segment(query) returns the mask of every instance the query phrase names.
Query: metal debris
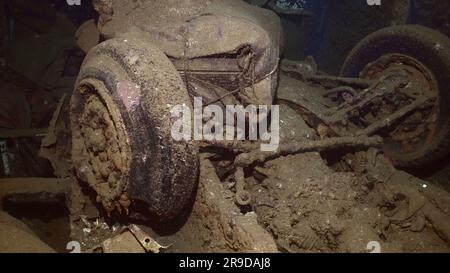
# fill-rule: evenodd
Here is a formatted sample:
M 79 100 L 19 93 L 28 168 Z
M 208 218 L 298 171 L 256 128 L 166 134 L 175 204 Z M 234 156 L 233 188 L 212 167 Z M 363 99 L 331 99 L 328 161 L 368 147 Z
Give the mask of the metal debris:
M 123 228 L 121 232 L 116 236 L 112 238 L 106 240 L 102 243 L 100 247 L 104 253 L 121 253 L 125 252 L 132 253 L 159 253 L 161 249 L 166 249 L 171 246 L 162 246 L 155 240 L 136 225 L 130 225 Z

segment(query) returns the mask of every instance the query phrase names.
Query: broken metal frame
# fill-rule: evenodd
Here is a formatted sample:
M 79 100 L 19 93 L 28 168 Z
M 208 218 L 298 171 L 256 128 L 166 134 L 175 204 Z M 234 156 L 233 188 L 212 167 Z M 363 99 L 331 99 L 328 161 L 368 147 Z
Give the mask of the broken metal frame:
M 346 126 L 353 117 L 359 114 L 362 109 L 368 107 L 372 104 L 376 104 L 375 100 L 389 96 L 394 96 L 401 93 L 401 90 L 409 85 L 411 81 L 411 76 L 405 74 L 403 70 L 388 74 L 375 81 L 371 80 L 355 78 L 348 78 L 316 75 L 312 76 L 304 75 L 294 69 L 290 70 L 282 69 L 289 75 L 303 80 L 310 83 L 319 84 L 326 89 L 331 89 L 324 92 L 321 96 L 328 97 L 334 93 L 349 93 L 352 97 L 352 101 L 346 101 L 334 107 L 324 111 L 315 107 L 305 98 L 301 98 L 300 106 L 304 111 L 308 115 L 315 117 L 315 124 L 319 120 L 339 136 L 370 136 L 375 134 L 380 130 L 393 124 L 406 116 L 415 110 L 421 109 L 438 100 L 435 94 L 424 92 L 418 96 L 409 97 L 412 101 L 386 117 L 383 117 L 370 124 L 367 124 L 365 128 L 354 131 L 346 129 Z M 412 88 L 419 91 L 417 86 L 413 86 Z M 364 89 L 357 93 L 356 89 Z
M 305 75 L 294 70 L 288 71 L 282 68 L 283 72 L 293 74 L 307 82 L 325 85 L 329 89 L 322 95 L 326 97 L 338 92 L 349 92 L 352 98 L 343 102 L 325 112 L 321 112 L 306 106 L 310 104 L 305 97 L 305 105 L 300 105 L 305 111 L 331 128 L 338 135 L 335 137 L 316 141 L 296 142 L 281 145 L 275 152 L 259 152 L 258 143 L 241 143 L 233 141 L 220 141 L 205 143 L 204 146 L 214 146 L 230 150 L 238 154 L 234 160 L 235 170 L 234 176 L 236 193 L 235 202 L 242 207 L 250 204 L 250 194 L 245 189 L 244 168 L 256 164 L 260 164 L 277 157 L 307 152 L 318 152 L 329 150 L 347 148 L 361 149 L 380 148 L 383 144 L 383 138 L 379 136 L 372 136 L 382 129 L 390 126 L 416 110 L 424 108 L 437 100 L 436 95 L 430 92 L 422 92 L 417 85 L 413 84 L 411 88 L 411 76 L 403 70 L 395 71 L 395 73 L 389 73 L 381 77 L 377 81 L 355 78 L 348 78 L 313 75 Z M 350 130 L 346 127 L 353 115 L 359 115 L 361 110 L 374 104 L 376 99 L 382 99 L 400 94 L 402 90 L 410 87 L 415 95 L 403 94 L 411 101 L 387 116 L 382 117 L 358 130 Z M 364 89 L 357 93 L 357 89 Z
M 10 139 L 17 138 L 38 137 L 43 137 L 47 135 L 48 129 L 46 128 L 38 128 L 36 129 L 32 128 L 28 128 L 26 129 L 0 129 L 0 139 Z
M 234 173 L 236 194 L 235 195 L 235 201 L 238 206 L 248 206 L 251 202 L 251 196 L 249 192 L 245 190 L 245 183 L 244 168 L 254 164 L 259 164 L 278 157 L 292 154 L 296 154 L 308 152 L 319 152 L 327 150 L 340 149 L 348 147 L 351 147 L 355 149 L 368 149 L 374 147 L 380 147 L 383 143 L 382 138 L 378 136 L 372 137 L 361 137 L 346 137 L 332 138 L 315 141 L 294 142 L 281 145 L 277 151 L 273 152 L 267 152 L 263 153 L 256 149 L 250 152 L 239 154 L 235 159 L 234 163 L 236 168 Z
M 21 196 L 26 195 L 27 197 L 34 196 L 42 201 L 42 197 L 51 200 L 56 196 L 65 195 L 67 188 L 71 182 L 70 178 L 66 179 L 56 178 L 34 178 L 31 177 L 27 178 L 0 178 L 0 211 L 2 208 L 2 201 L 6 198 L 10 196 Z
M 105 240 L 102 244 L 91 249 L 86 252 L 92 253 L 90 252 L 96 252 L 97 249 L 101 249 L 105 253 L 114 253 L 114 245 L 117 244 L 117 245 L 124 244 L 120 239 L 123 234 L 127 232 L 131 233 L 136 240 L 142 248 L 142 253 L 159 253 L 161 249 L 166 249 L 171 246 L 163 246 L 136 225 L 133 224 L 128 226 L 123 227 L 121 231 L 115 237 Z

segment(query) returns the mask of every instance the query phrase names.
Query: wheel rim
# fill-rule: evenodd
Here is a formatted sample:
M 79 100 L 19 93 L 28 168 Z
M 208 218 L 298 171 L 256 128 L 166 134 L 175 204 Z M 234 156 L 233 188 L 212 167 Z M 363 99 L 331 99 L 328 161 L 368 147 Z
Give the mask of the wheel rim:
M 72 160 L 79 178 L 88 184 L 97 194 L 96 201 L 102 204 L 109 216 L 114 211 L 128 213 L 129 202 L 126 191 L 128 184 L 128 176 L 131 154 L 131 149 L 123 120 L 118 107 L 114 102 L 103 83 L 94 79 L 87 79 L 80 82 L 74 92 L 72 102 L 72 108 L 73 122 L 72 126 L 73 138 L 73 145 Z
M 406 55 L 400 54 L 388 54 L 381 57 L 374 62 L 367 65 L 360 74 L 361 78 L 376 80 L 384 76 L 397 70 L 403 70 L 410 74 L 412 80 L 410 84 L 418 86 L 424 92 L 431 92 L 437 99 L 433 104 L 418 110 L 409 115 L 399 124 L 394 128 L 383 132 L 385 139 L 385 152 L 394 160 L 407 157 L 412 159 L 417 157 L 424 153 L 427 148 L 431 145 L 437 132 L 440 107 L 439 94 L 439 88 L 436 80 L 432 73 L 426 66 L 416 59 Z

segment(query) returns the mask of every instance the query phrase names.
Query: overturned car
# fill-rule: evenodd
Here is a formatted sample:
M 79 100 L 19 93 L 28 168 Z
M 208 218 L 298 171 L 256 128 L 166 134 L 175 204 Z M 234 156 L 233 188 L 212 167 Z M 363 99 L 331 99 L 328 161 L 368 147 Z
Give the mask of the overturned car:
M 193 97 L 202 97 L 206 104 L 227 105 L 269 105 L 273 103 L 278 82 L 281 86 L 292 85 L 293 89 L 283 88 L 276 98 L 278 103 L 286 103 L 293 107 L 322 138 L 313 143 L 284 146 L 272 154 L 260 155 L 260 151 L 239 150 L 235 160 L 236 170 L 236 195 L 240 202 L 248 205 L 248 195 L 243 190 L 244 167 L 290 152 L 310 151 L 315 147 L 322 150 L 330 147 L 358 145 L 370 146 L 383 137 L 385 154 L 395 165 L 403 167 L 416 167 L 440 158 L 448 153 L 450 129 L 447 105 L 450 101 L 447 84 L 450 73 L 450 43 L 448 37 L 427 28 L 416 26 L 396 26 L 381 30 L 365 38 L 349 55 L 339 77 L 330 76 L 313 69 L 306 69 L 296 64 L 285 64 L 279 70 L 279 58 L 282 46 L 282 32 L 279 19 L 272 11 L 255 7 L 238 0 L 140 1 L 94 0 L 94 4 L 100 15 L 97 28 L 106 40 L 90 50 L 82 66 L 71 101 L 72 161 L 75 176 L 80 184 L 88 185 L 108 214 L 128 212 L 131 203 L 135 212 L 162 220 L 176 217 L 191 198 L 197 182 L 199 144 L 193 141 L 175 141 L 171 135 L 172 116 L 170 111 L 173 105 L 185 105 L 191 108 Z
M 72 161 L 77 177 L 95 190 L 98 199 L 109 214 L 117 210 L 128 211 L 129 200 L 142 204 L 143 210 L 161 219 L 172 218 L 181 210 L 191 196 L 198 176 L 198 145 L 193 142 L 177 142 L 171 138 L 171 106 L 184 104 L 192 107 L 191 98 L 202 97 L 206 103 L 227 104 L 271 104 L 275 93 L 282 30 L 278 17 L 271 11 L 255 7 L 239 0 L 225 1 L 214 0 L 190 1 L 93 1 L 100 14 L 98 28 L 106 41 L 93 48 L 87 56 L 81 69 L 71 101 L 71 115 L 73 140 Z

